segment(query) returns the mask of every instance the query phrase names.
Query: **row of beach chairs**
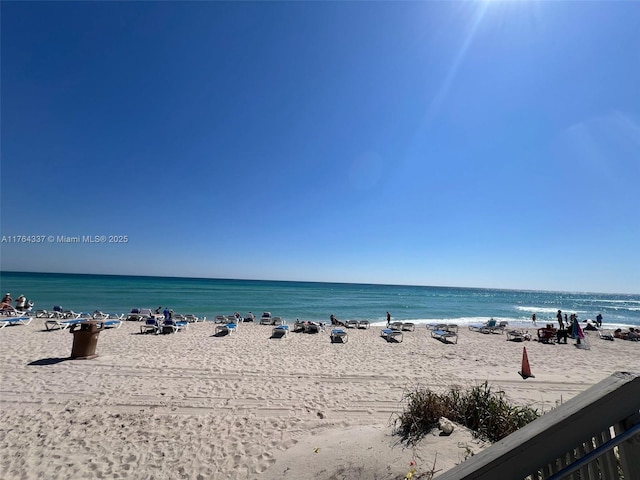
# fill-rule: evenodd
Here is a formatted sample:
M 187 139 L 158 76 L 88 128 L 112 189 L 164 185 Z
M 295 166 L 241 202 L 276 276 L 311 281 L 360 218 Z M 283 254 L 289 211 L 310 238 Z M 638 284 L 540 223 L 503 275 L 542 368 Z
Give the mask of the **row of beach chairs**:
M 140 328 L 140 333 L 143 334 L 149 333 L 158 334 L 176 333 L 185 330 L 190 323 L 186 321 L 168 320 L 162 320 L 150 317 L 146 319 L 144 324 Z
M 189 321 L 171 320 L 163 321 L 154 317 L 147 317 L 140 329 L 141 334 L 150 333 L 158 334 L 163 333 L 176 333 L 187 328 Z M 76 324 L 95 319 L 103 322 L 105 328 L 119 328 L 123 321 L 119 319 L 109 319 L 108 316 L 96 315 L 92 318 L 74 318 L 68 319 L 50 318 L 44 322 L 47 330 L 57 329 L 62 331 Z M 399 343 L 403 341 L 403 331 L 415 331 L 415 325 L 395 321 L 390 327 L 381 330 L 381 337 L 388 342 L 395 342 Z M 426 325 L 433 330 L 431 336 L 446 343 L 457 343 L 457 325 L 448 325 L 443 324 L 434 326 Z M 239 322 L 236 316 L 220 316 L 221 322 L 216 326 L 214 336 L 220 336 L 228 335 L 237 332 Z M 278 317 L 272 317 L 272 338 L 280 338 L 289 335 L 289 327 Z M 318 333 L 324 329 L 324 325 L 313 322 L 305 322 L 297 321 L 294 325 L 294 331 L 301 331 L 309 333 Z M 348 333 L 345 328 L 332 328 L 330 332 L 331 343 L 348 343 Z M 0 327 L 19 324 L 28 325 L 31 321 L 32 317 L 17 317 L 0 320 Z M 370 323 L 357 322 L 356 328 L 370 328 Z
M 45 326 L 46 330 L 58 330 L 62 331 L 67 329 L 76 324 L 86 322 L 94 319 L 88 317 L 86 318 L 60 319 L 56 318 L 52 318 L 45 321 Z M 105 319 L 100 321 L 104 324 L 104 328 L 118 328 L 122 325 L 122 320 L 116 319 Z
M 154 313 L 151 309 L 145 309 L 133 308 L 127 316 L 125 320 L 128 321 L 145 321 L 150 318 L 155 318 L 161 316 L 161 314 Z M 185 315 L 177 313 L 173 313 L 172 318 L 174 321 L 179 322 L 196 323 L 200 321 L 206 321 L 206 317 L 199 317 L 190 313 Z

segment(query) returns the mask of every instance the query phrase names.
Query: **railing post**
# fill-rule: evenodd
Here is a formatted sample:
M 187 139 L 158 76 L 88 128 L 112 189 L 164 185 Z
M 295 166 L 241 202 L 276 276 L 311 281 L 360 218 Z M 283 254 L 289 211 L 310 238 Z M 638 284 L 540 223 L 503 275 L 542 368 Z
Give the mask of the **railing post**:
M 620 462 L 626 478 L 633 479 L 640 479 L 640 432 L 619 445 Z M 618 435 L 631 428 L 640 424 L 640 413 L 636 413 L 614 426 L 614 432 Z

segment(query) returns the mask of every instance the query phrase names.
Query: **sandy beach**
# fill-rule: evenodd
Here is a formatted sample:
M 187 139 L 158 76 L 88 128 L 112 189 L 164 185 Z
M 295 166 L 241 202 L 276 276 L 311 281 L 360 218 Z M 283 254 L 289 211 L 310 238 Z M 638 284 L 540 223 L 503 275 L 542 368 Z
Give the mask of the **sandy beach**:
M 69 360 L 73 337 L 68 331 L 45 331 L 43 319 L 35 319 L 28 325 L 8 326 L 0 331 L 2 342 L 1 363 L 0 477 L 4 479 L 75 479 L 98 478 L 165 479 L 333 479 L 403 479 L 414 460 L 418 473 L 434 469 L 442 473 L 485 445 L 459 426 L 449 438 L 430 434 L 416 448 L 408 448 L 392 435 L 394 418 L 403 410 L 403 393 L 419 384 L 439 391 L 453 385 L 470 386 L 486 380 L 516 403 L 548 411 L 616 371 L 640 370 L 640 342 L 599 340 L 597 332 L 587 332 L 588 349 L 577 349 L 571 339 L 568 345 L 547 345 L 533 341 L 521 343 L 508 342 L 503 334 L 484 334 L 461 328 L 457 346 L 432 339 L 429 330 L 419 325 L 414 332 L 404 332 L 403 343 L 388 343 L 380 337 L 380 326 L 364 330 L 348 329 L 349 339 L 345 344 L 330 344 L 328 331 L 320 334 L 290 333 L 286 338 L 270 339 L 271 327 L 244 323 L 235 334 L 215 338 L 213 322 L 190 324 L 186 331 L 168 335 L 140 335 L 140 323 L 124 322 L 121 328 L 101 332 L 95 360 Z M 519 375 L 523 347 L 526 346 L 534 378 L 523 380 Z

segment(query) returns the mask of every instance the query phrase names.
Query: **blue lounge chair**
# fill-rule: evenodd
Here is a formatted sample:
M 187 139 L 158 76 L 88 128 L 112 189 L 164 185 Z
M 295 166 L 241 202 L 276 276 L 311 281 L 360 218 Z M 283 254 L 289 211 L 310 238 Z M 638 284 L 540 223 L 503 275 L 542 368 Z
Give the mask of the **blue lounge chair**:
M 289 326 L 287 325 L 279 325 L 272 329 L 272 333 L 271 338 L 280 338 L 288 336 L 289 330 Z
M 161 328 L 160 324 L 158 320 L 150 317 L 146 319 L 144 324 L 140 326 L 141 333 L 148 333 L 150 332 L 155 334 L 159 334 Z
M 56 318 L 51 319 L 46 321 L 45 326 L 46 330 L 50 330 L 57 329 L 64 330 L 69 327 L 73 325 L 87 321 L 88 319 L 84 318 L 72 319 L 64 320 Z
M 215 336 L 222 336 L 231 334 L 235 332 L 237 332 L 237 324 L 235 323 L 226 323 L 228 324 L 221 325 L 217 325 L 215 329 Z
M 165 334 L 168 333 L 176 333 L 183 330 L 187 328 L 189 322 L 183 321 L 165 320 L 161 326 L 161 333 Z
M 28 317 L 10 317 L 4 318 L 0 320 L 0 329 L 6 326 L 23 325 L 28 325 L 32 320 L 32 318 L 27 316 Z
M 484 333 L 486 334 L 495 332 L 493 331 L 499 328 L 495 319 L 492 318 L 484 324 L 473 324 L 469 325 L 469 330 Z M 500 331 L 496 333 L 501 333 Z M 504 330 L 504 327 L 501 328 Z

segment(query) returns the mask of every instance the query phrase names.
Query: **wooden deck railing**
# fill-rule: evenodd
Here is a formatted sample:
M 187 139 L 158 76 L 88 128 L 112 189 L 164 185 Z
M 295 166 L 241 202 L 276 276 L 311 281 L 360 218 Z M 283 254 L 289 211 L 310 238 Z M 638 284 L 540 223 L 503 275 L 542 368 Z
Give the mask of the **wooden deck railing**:
M 437 477 L 438 480 L 618 480 L 640 480 L 640 375 L 635 373 L 617 372 L 570 400 L 476 455 Z

